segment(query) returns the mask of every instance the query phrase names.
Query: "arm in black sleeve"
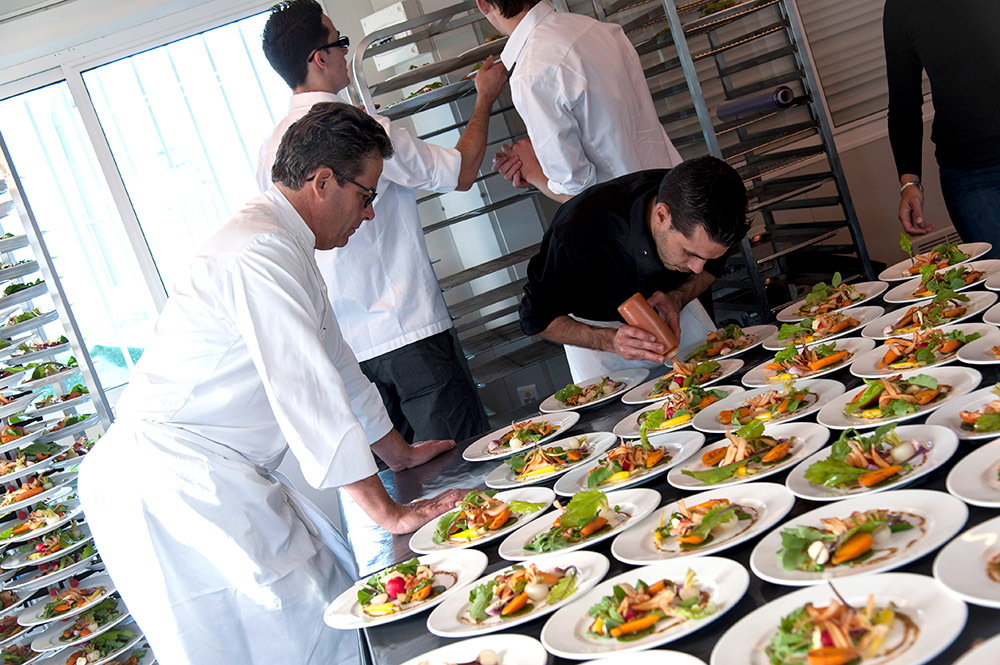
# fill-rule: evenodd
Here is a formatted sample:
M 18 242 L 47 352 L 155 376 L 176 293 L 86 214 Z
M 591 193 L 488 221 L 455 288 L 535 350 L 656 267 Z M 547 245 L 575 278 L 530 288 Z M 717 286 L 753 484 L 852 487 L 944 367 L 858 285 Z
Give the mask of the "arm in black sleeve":
M 905 0 L 887 0 L 883 17 L 883 30 L 889 98 L 888 111 L 888 130 L 891 147 L 899 177 L 907 173 L 921 176 L 921 154 L 923 130 L 922 107 L 923 102 L 922 85 L 922 65 L 911 38 L 906 30 L 907 8 Z
M 550 227 L 544 235 L 538 254 L 530 259 L 527 270 L 527 281 L 519 308 L 520 326 L 525 335 L 536 335 L 545 330 L 554 319 L 570 312 L 569 304 L 566 299 L 572 291 L 562 280 L 573 273 L 563 252 L 561 244 Z

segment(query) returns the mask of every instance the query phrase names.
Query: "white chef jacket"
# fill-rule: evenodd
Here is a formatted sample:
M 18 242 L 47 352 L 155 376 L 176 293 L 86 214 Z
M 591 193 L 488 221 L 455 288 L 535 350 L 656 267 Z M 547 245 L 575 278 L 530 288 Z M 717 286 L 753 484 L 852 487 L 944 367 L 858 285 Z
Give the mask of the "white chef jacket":
M 538 160 L 549 180 L 548 187 L 553 193 L 576 195 L 588 187 L 635 171 L 670 167 L 683 161 L 660 124 L 637 53 L 620 26 L 573 13 L 555 12 L 549 4 L 542 1 L 530 9 L 511 34 L 501 54 L 502 62 L 511 73 L 510 82 L 513 102 L 525 124 Z
M 345 339 L 360 361 L 365 361 L 451 328 L 452 323 L 427 251 L 413 189 L 447 192 L 456 190 L 461 163 L 461 153 L 416 139 L 403 129 L 394 126 L 384 117 L 374 116 L 390 137 L 395 151 L 392 158 L 385 160 L 382 175 L 377 186 L 379 194 L 374 204 L 374 219 L 363 225 L 350 239 L 349 247 L 317 252 L 317 262 L 329 288 L 331 302 Z M 307 113 L 314 104 L 322 102 L 348 102 L 337 95 L 323 91 L 292 95 L 288 113 L 260 149 L 256 181 L 263 192 L 271 186 L 270 172 L 280 140 L 289 126 Z
M 271 473 L 290 449 L 308 482 L 318 489 L 342 486 L 377 472 L 369 446 L 392 429 L 376 388 L 365 378 L 340 333 L 314 259 L 315 236 L 284 196 L 274 188 L 253 200 L 204 244 L 172 291 L 149 343 L 118 406 L 118 419 L 80 467 L 79 493 L 97 546 L 113 580 L 160 662 L 169 665 L 196 663 L 356 663 L 356 635 L 323 626 L 324 607 L 351 584 L 356 574 L 346 543 L 316 511 L 288 491 Z

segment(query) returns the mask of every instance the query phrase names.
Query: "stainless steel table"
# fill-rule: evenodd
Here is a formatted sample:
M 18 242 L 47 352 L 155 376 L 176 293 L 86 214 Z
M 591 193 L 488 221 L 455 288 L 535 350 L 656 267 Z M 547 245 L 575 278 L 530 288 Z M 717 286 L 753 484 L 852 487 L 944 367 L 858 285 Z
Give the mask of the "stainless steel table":
M 418 468 L 399 473 L 385 472 L 380 474 L 390 495 L 400 503 L 428 497 L 449 488 L 482 488 L 486 477 L 499 462 L 470 463 L 462 459 L 461 452 L 472 440 L 462 443 L 453 451 Z M 407 546 L 409 536 L 393 536 L 373 525 L 364 513 L 342 493 L 343 522 L 362 577 L 413 556 Z M 396 665 L 449 642 L 426 631 L 427 612 L 414 617 L 364 631 L 371 661 L 377 665 Z M 797 588 L 764 582 L 751 573 L 749 590 L 739 604 L 723 619 L 663 648 L 687 652 L 708 663 L 713 646 L 729 626 L 751 611 Z M 969 618 L 966 627 L 952 646 L 932 661 L 933 665 L 951 664 L 979 641 L 1000 633 L 1000 611 L 969 605 Z M 611 430 L 619 420 L 637 408 L 613 399 L 610 403 L 581 411 L 581 419 L 568 433 Z M 945 479 L 952 466 L 983 442 L 963 442 L 948 464 L 906 487 L 945 491 Z M 743 355 L 745 362 L 743 371 L 723 382 L 736 385 L 742 374 L 772 356 L 772 352 L 759 348 Z M 686 494 L 668 485 L 664 474 L 642 485 L 660 491 L 663 504 L 680 498 Z M 749 568 L 749 556 L 759 537 L 716 555 L 732 559 Z M 611 563 L 608 578 L 634 567 L 617 561 L 611 554 L 609 540 L 592 548 L 608 557 Z M 489 558 L 488 573 L 510 565 L 497 555 L 499 541 L 479 547 Z M 897 570 L 930 576 L 935 552 Z M 999 511 L 969 506 L 969 517 L 963 531 L 995 516 Z M 1000 377 L 1000 365 L 975 367 L 984 375 L 980 387 L 997 382 Z M 538 637 L 547 617 L 514 628 L 512 632 Z M 862 382 L 844 368 L 828 376 L 844 383 L 850 391 Z M 788 520 L 821 505 L 797 498 Z M 537 403 L 511 413 L 511 419 L 523 419 L 537 413 Z M 768 482 L 784 483 L 787 472 L 768 478 Z M 550 664 L 575 662 L 550 656 Z M 896 307 L 888 304 L 887 311 Z

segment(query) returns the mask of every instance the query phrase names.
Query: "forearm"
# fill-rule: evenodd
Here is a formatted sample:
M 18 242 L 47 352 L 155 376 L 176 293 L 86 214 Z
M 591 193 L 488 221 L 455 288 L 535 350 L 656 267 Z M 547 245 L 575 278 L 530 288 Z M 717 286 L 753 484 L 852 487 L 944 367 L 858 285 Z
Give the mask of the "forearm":
M 463 191 L 469 190 L 478 176 L 486 151 L 486 143 L 493 100 L 479 95 L 466 128 L 455 147 L 461 154 L 462 159 L 457 189 Z
M 561 204 L 566 202 L 573 198 L 573 196 L 569 194 L 557 194 L 551 191 L 548 186 L 548 179 L 543 175 L 539 178 L 532 178 L 528 180 L 529 183 L 540 191 L 544 196 Z
M 578 322 L 568 316 L 559 316 L 550 323 L 543 332 L 539 333 L 539 337 L 555 343 L 572 345 L 595 350 L 614 352 L 614 329 L 599 328 Z
M 392 533 L 403 533 L 406 531 L 399 531 L 399 522 L 403 507 L 390 498 L 378 476 L 374 475 L 344 486 L 344 488 L 350 496 L 375 523 Z
M 673 291 L 680 307 L 683 307 L 708 290 L 716 280 L 714 276 L 707 272 L 703 272 L 698 274 L 693 274 L 682 284 Z
M 397 471 L 407 468 L 406 462 L 409 452 L 409 445 L 405 440 L 395 429 L 391 429 L 390 432 L 371 445 L 371 450 L 389 466 L 392 470 Z

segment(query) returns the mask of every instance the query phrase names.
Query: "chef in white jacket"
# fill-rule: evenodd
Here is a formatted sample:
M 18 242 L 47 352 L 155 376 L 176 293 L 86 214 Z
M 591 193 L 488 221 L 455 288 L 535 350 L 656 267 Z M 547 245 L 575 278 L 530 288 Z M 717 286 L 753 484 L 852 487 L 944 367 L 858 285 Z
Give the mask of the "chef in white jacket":
M 314 250 L 341 247 L 372 212 L 371 205 L 384 157 L 391 156 L 392 146 L 380 125 L 357 109 L 343 104 L 321 104 L 289 130 L 279 149 L 273 172 L 276 185 L 247 204 L 200 248 L 175 286 L 117 408 L 117 420 L 80 467 L 79 492 L 97 547 L 121 595 L 162 665 L 190 664 L 357 663 L 357 635 L 324 627 L 324 607 L 352 582 L 356 574 L 344 540 L 325 519 L 271 475 L 287 451 L 292 451 L 307 481 L 319 490 L 343 486 L 376 522 L 395 533 L 409 532 L 454 505 L 458 491 L 404 506 L 391 501 L 378 478 L 370 446 L 402 468 L 436 452 L 407 446 L 392 429 L 374 386 L 364 377 L 342 337 L 314 258 Z
M 477 94 L 474 110 L 454 149 L 423 142 L 382 116 L 374 116 L 392 138 L 394 157 L 386 161 L 374 205 L 374 221 L 359 229 L 349 248 L 318 252 L 317 262 L 329 288 L 332 306 L 345 338 L 359 360 L 363 372 L 377 386 L 395 427 L 410 440 L 441 439 L 463 440 L 483 432 L 489 426 L 465 360 L 452 335 L 452 322 L 426 248 L 413 189 L 447 192 L 470 189 L 482 165 L 491 108 L 507 79 L 505 70 L 488 59 L 479 70 L 475 82 Z M 270 172 L 276 150 L 285 130 L 317 102 L 348 101 L 342 94 L 349 82 L 346 58 L 348 41 L 314 0 L 293 0 L 274 6 L 263 33 L 263 50 L 269 62 L 293 90 L 287 114 L 260 148 L 256 180 L 263 192 L 271 185 Z

